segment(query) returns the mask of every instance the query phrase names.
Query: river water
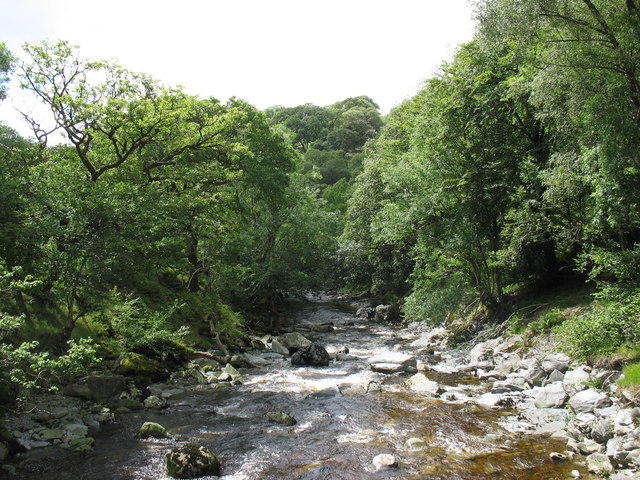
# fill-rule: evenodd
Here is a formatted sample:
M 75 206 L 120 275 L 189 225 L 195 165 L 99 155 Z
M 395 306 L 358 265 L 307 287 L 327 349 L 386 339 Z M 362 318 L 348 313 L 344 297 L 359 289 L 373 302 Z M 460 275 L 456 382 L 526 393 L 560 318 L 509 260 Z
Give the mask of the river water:
M 548 456 L 553 451 L 565 451 L 562 443 L 521 433 L 505 421 L 511 412 L 490 410 L 467 403 L 448 403 L 408 391 L 399 384 L 409 376 L 373 373 L 365 359 L 377 354 L 405 350 L 406 344 L 402 329 L 355 318 L 352 306 L 335 302 L 306 302 L 297 312 L 297 320 L 309 324 L 334 323 L 334 331 L 319 334 L 317 340 L 331 353 L 348 347 L 349 353 L 325 368 L 292 367 L 288 359 L 265 355 L 270 365 L 245 371 L 243 384 L 236 386 L 197 385 L 189 389 L 166 410 L 134 412 L 117 416 L 117 421 L 90 433 L 96 439 L 95 452 L 88 454 L 73 453 L 54 447 L 33 451 L 19 468 L 19 478 L 26 480 L 47 478 L 54 480 L 111 480 L 120 479 L 153 480 L 165 479 L 164 452 L 186 441 L 203 445 L 216 452 L 222 464 L 224 480 L 287 479 L 305 480 L 392 479 L 465 480 L 511 479 L 516 480 L 569 480 L 572 470 L 580 470 L 582 478 L 589 478 L 583 467 L 568 463 L 554 463 Z M 144 421 L 155 421 L 166 427 L 174 436 L 171 440 L 135 440 L 135 433 Z M 482 391 L 483 387 L 469 377 L 438 375 L 438 382 Z M 377 472 L 371 460 L 380 453 L 391 453 L 399 462 L 398 468 Z M 265 414 L 270 411 L 284 411 L 297 419 L 296 426 L 283 426 L 269 422 Z M 412 451 L 405 442 L 412 437 L 421 439 L 426 446 Z

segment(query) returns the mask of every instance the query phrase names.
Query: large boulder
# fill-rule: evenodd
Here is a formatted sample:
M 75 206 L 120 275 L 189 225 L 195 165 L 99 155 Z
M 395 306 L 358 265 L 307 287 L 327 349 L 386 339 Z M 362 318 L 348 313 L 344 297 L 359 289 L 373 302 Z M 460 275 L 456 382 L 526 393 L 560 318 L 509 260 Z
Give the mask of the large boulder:
M 295 352 L 291 358 L 291 364 L 295 366 L 328 366 L 330 362 L 330 356 L 324 347 L 317 344 L 312 344 L 302 348 Z
M 165 463 L 168 476 L 181 479 L 187 479 L 196 478 L 208 475 L 219 476 L 221 469 L 220 463 L 215 453 L 205 447 L 191 443 L 187 443 L 168 452 L 165 456 Z
M 306 347 L 312 344 L 312 342 L 301 334 L 296 332 L 292 332 L 281 335 L 277 337 L 278 342 L 287 349 L 290 354 L 292 354 L 304 347 Z
M 145 386 L 158 381 L 168 378 L 169 374 L 169 370 L 159 361 L 134 352 L 130 352 L 121 356 L 118 360 L 115 372 L 122 375 L 133 377 L 136 382 Z
M 591 388 L 586 390 L 578 392 L 569 399 L 569 404 L 576 413 L 589 413 L 598 408 L 603 408 L 612 405 L 612 401 L 610 397 L 604 393 L 595 389 Z
M 63 393 L 68 396 L 77 397 L 102 403 L 118 397 L 126 389 L 125 377 L 122 375 L 104 374 L 94 375 L 85 377 L 76 383 L 68 385 L 64 388 Z

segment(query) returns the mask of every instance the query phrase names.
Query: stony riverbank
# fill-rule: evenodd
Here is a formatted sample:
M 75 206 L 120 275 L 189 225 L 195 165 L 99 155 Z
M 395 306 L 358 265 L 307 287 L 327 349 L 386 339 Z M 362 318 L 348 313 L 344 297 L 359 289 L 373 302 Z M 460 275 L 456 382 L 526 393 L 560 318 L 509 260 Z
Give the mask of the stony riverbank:
M 20 462 L 33 461 L 33 452 L 57 447 L 87 455 L 94 447 L 93 436 L 101 426 L 131 412 L 161 412 L 180 402 L 189 392 L 243 387 L 243 383 L 252 384 L 259 380 L 249 379 L 257 370 L 264 379 L 290 361 L 292 354 L 329 339 L 327 362 L 353 374 L 354 382 L 340 382 L 318 394 L 325 398 L 407 391 L 425 400 L 463 406 L 469 412 L 495 411 L 507 431 L 555 438 L 564 447 L 549 453 L 548 462 L 584 463 L 584 467 L 572 471 L 574 477 L 585 476 L 587 471 L 619 480 L 638 479 L 640 463 L 640 429 L 638 425 L 638 409 L 615 392 L 619 372 L 576 364 L 556 351 L 553 344 L 544 342 L 534 344 L 520 336 L 506 336 L 476 344 L 468 349 L 449 349 L 447 332 L 441 329 L 430 330 L 421 324 L 404 328 L 384 322 L 392 321 L 392 309 L 361 310 L 358 326 L 346 318 L 338 326 L 330 322 L 299 323 L 280 335 L 248 338 L 246 351 L 231 355 L 226 352 L 210 352 L 210 357 L 195 358 L 163 380 L 142 387 L 129 376 L 106 372 L 89 377 L 58 394 L 35 397 L 26 413 L 8 415 L 4 420 L 8 429 L 27 453 L 19 455 L 16 465 L 5 464 L 5 471 L 20 476 Z M 348 334 L 377 329 L 384 324 L 389 348 L 381 352 L 363 350 L 355 343 L 359 337 Z M 411 451 L 422 449 L 429 439 L 409 435 L 405 448 Z M 375 468 L 396 468 L 394 458 L 376 456 Z M 254 394 L 248 384 L 246 395 Z

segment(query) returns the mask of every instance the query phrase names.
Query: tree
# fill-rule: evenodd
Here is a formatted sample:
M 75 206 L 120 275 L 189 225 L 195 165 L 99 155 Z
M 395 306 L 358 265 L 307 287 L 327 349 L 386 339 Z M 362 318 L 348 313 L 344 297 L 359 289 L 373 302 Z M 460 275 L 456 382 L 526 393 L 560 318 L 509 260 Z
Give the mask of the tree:
M 6 98 L 6 89 L 5 85 L 9 80 L 8 74 L 12 71 L 14 59 L 4 43 L 0 42 L 0 101 Z

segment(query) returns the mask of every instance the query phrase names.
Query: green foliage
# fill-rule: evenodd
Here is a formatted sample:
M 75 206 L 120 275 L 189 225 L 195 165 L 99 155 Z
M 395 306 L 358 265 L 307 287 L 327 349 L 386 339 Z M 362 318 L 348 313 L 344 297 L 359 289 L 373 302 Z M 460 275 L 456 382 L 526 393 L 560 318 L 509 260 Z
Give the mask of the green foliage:
M 11 72 L 14 59 L 4 43 L 0 42 L 0 101 L 6 98 L 6 89 L 5 85 L 9 80 L 8 74 Z
M 174 329 L 170 320 L 175 309 L 167 309 L 161 312 L 152 311 L 138 298 L 130 298 L 117 303 L 113 303 L 110 309 L 104 315 L 103 322 L 108 325 L 110 331 L 125 350 L 141 353 L 146 355 L 164 358 L 168 355 L 178 354 L 185 347 L 180 347 L 180 343 L 189 332 L 188 327 L 184 326 Z
M 601 304 L 588 313 L 570 318 L 558 327 L 556 331 L 564 349 L 571 355 L 581 360 L 610 355 L 626 346 L 632 346 L 640 342 L 640 291 L 623 291 L 616 289 L 608 289 L 598 293 L 597 297 Z

